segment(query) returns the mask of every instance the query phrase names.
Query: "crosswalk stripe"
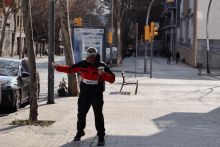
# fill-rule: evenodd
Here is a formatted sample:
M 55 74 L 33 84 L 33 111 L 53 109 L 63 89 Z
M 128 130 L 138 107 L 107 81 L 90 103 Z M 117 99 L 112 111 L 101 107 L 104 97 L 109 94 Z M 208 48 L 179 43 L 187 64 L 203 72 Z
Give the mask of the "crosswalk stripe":
M 219 79 L 220 79 L 220 76 L 214 76 Z
M 207 76 L 202 76 L 211 80 L 217 80 L 219 79 Z

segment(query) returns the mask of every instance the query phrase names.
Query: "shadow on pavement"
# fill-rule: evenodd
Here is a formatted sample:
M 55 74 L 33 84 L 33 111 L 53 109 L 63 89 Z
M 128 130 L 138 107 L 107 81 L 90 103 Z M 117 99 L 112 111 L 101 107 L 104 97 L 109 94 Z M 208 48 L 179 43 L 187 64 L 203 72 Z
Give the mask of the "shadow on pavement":
M 220 129 L 220 107 L 219 107 L 207 113 L 191 113 L 175 112 L 152 120 L 155 126 L 159 129 L 156 131 L 150 128 L 151 127 L 144 124 L 145 123 L 141 124 L 137 123 L 140 127 L 139 129 L 134 129 L 138 127 L 136 126 L 129 128 L 123 128 L 120 130 L 115 130 L 115 133 L 125 132 L 123 129 L 132 129 L 135 135 L 129 134 L 131 135 L 110 135 L 106 134 L 105 139 L 105 147 L 124 147 L 128 146 L 143 147 L 158 147 L 156 146 L 165 147 L 181 147 L 185 146 L 202 147 L 218 147 L 220 144 L 219 135 Z M 97 142 L 97 137 L 95 136 L 88 139 L 84 139 L 85 135 L 80 142 L 71 141 L 67 143 L 62 145 L 61 147 L 79 147 L 96 146 Z M 137 132 L 142 130 L 142 125 L 145 125 L 146 129 L 144 129 L 148 135 L 142 136 L 138 136 Z

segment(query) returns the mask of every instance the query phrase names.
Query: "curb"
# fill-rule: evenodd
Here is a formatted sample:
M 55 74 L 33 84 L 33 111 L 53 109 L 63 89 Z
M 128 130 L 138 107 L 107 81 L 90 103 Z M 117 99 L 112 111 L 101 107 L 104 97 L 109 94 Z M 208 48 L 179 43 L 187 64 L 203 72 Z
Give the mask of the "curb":
M 220 74 L 197 74 L 200 76 L 220 76 Z

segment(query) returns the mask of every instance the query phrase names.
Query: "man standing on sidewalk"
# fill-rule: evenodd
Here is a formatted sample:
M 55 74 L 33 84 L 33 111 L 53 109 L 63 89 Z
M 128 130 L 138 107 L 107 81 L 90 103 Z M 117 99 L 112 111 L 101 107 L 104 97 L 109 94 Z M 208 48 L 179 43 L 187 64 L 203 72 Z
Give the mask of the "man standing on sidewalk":
M 53 68 L 60 72 L 70 73 L 74 73 L 81 72 L 82 80 L 80 86 L 80 92 L 78 100 L 78 114 L 77 129 L 77 133 L 75 137 L 74 136 L 74 141 L 78 141 L 82 138 L 81 137 L 85 135 L 84 129 L 86 125 L 86 116 L 88 112 L 91 105 L 92 105 L 95 116 L 95 126 L 98 133 L 97 132 L 98 140 L 98 146 L 103 146 L 105 143 L 104 135 L 105 137 L 104 119 L 102 111 L 104 102 L 103 100 L 104 82 L 104 81 L 108 81 L 110 83 L 114 83 L 115 79 L 115 74 L 112 73 L 108 66 L 104 63 L 100 61 L 100 56 L 98 53 L 96 48 L 90 47 L 92 48 L 88 48 L 86 53 L 82 54 L 86 59 L 75 64 L 68 66 L 53 65 Z M 103 69 L 96 69 L 99 67 L 104 67 L 104 71 Z
M 178 65 L 178 61 L 180 57 L 180 55 L 178 51 L 177 50 L 176 57 L 176 62 Z

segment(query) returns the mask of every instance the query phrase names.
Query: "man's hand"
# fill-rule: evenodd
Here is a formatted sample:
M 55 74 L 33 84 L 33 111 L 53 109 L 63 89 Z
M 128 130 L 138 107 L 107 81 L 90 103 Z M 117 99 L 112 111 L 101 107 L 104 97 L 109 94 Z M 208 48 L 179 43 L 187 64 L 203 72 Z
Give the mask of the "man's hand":
M 58 67 L 58 64 L 53 62 L 52 63 L 52 68 L 55 69 Z
M 99 76 L 100 74 L 102 76 L 104 74 L 104 70 L 102 69 L 98 69 Z

